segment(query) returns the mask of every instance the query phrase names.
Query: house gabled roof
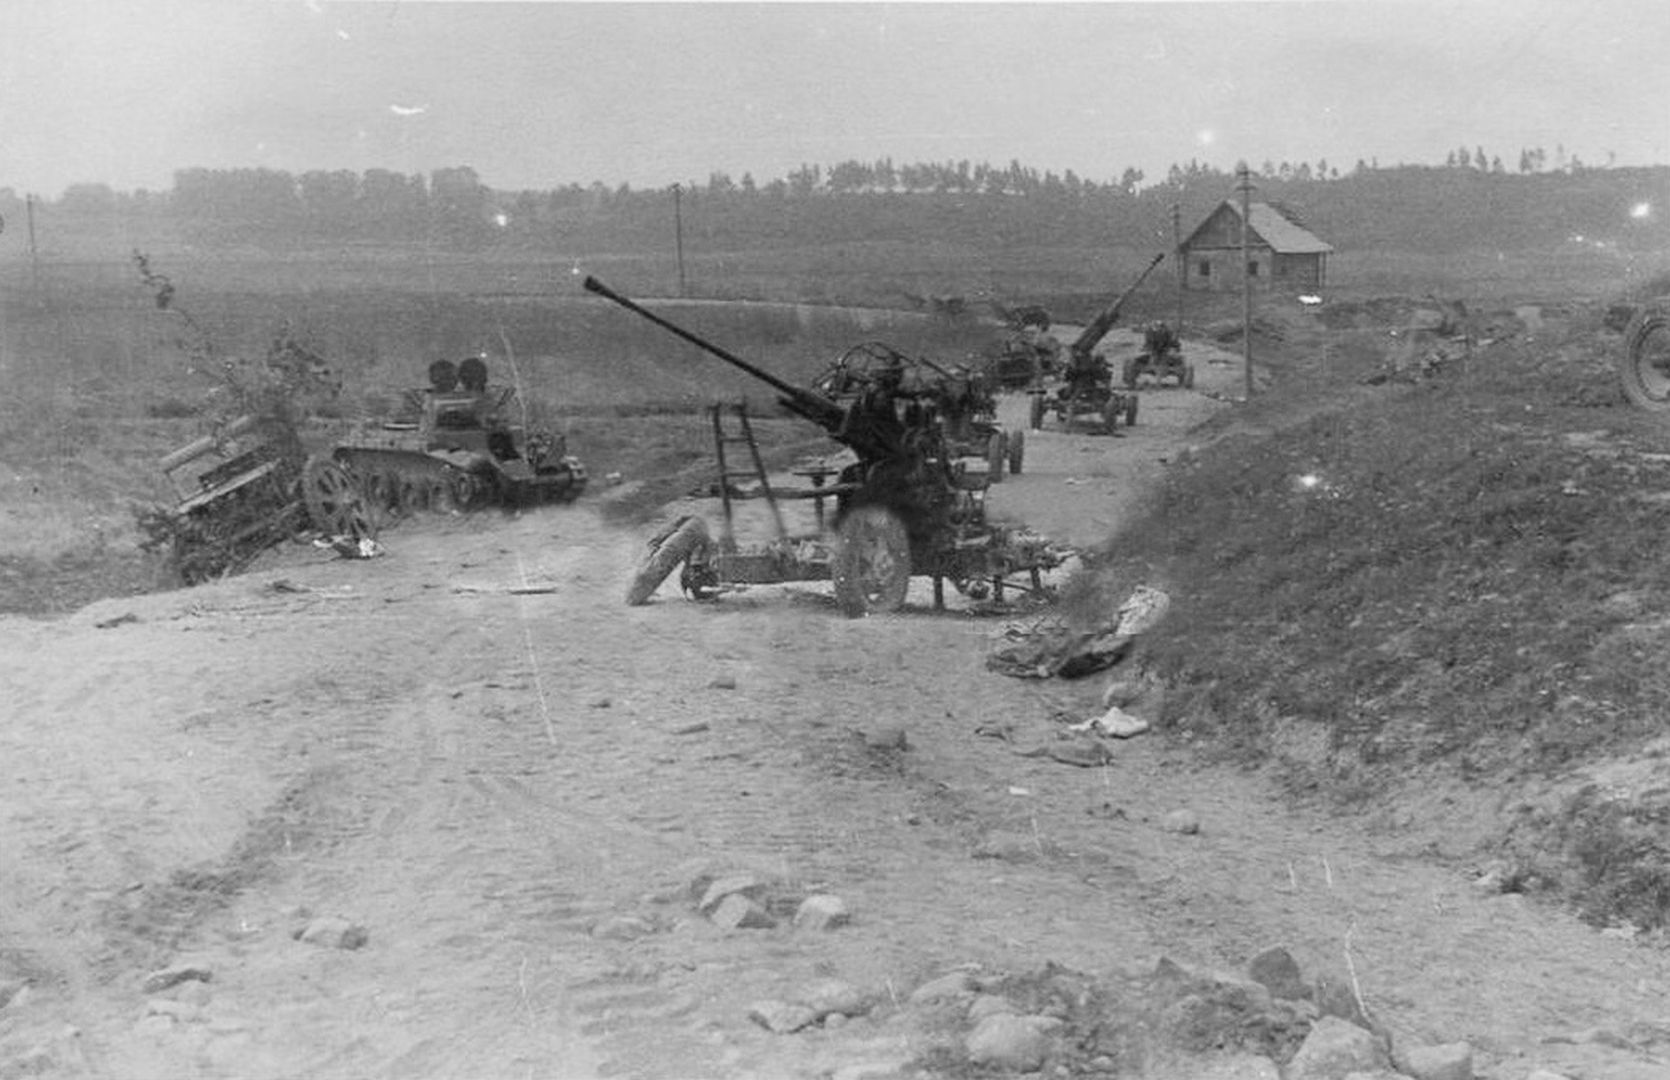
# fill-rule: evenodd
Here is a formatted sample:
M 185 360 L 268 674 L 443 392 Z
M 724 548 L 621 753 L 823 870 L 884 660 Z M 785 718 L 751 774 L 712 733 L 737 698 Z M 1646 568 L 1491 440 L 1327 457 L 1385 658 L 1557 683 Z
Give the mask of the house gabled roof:
M 1273 251 L 1284 254 L 1322 254 L 1334 252 L 1333 247 L 1268 203 L 1254 202 L 1249 205 L 1250 222 L 1253 233 Z M 1238 201 L 1226 199 L 1190 236 L 1183 246 L 1191 247 L 1196 236 L 1226 209 L 1238 220 L 1242 214 Z

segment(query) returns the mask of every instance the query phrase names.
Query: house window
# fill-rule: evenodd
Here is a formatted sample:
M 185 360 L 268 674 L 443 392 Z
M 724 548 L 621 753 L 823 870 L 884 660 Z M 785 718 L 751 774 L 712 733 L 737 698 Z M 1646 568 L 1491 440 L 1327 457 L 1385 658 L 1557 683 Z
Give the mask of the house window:
M 1209 277 L 1211 272 L 1211 265 L 1210 260 L 1202 258 L 1198 261 L 1197 266 L 1198 277 Z
M 1259 265 L 1256 260 L 1249 260 L 1247 264 L 1247 274 L 1251 277 L 1259 277 Z

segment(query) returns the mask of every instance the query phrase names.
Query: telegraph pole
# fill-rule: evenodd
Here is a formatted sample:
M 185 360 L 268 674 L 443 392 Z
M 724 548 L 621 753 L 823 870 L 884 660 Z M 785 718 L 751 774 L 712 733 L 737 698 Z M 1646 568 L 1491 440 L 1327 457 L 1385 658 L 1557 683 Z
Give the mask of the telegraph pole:
M 40 303 L 39 259 L 36 238 L 35 215 L 35 196 L 31 194 L 26 194 L 26 215 L 29 247 L 31 258 L 31 279 L 35 302 Z
M 1236 190 L 1240 193 L 1241 219 L 1241 265 L 1243 280 L 1243 345 L 1246 397 L 1250 401 L 1254 391 L 1254 382 L 1252 352 L 1252 278 L 1250 262 L 1250 195 L 1253 189 L 1248 164 L 1243 160 L 1238 165 Z
M 687 294 L 682 235 L 681 195 L 682 191 L 680 183 L 673 183 L 672 190 L 674 198 L 675 220 L 675 244 L 679 283 L 679 298 L 685 298 Z
M 1174 246 L 1173 253 L 1177 266 L 1177 299 L 1176 332 L 1180 339 L 1183 330 L 1184 306 L 1187 267 L 1182 250 L 1181 223 L 1181 210 L 1180 203 L 1173 203 L 1171 209 Z

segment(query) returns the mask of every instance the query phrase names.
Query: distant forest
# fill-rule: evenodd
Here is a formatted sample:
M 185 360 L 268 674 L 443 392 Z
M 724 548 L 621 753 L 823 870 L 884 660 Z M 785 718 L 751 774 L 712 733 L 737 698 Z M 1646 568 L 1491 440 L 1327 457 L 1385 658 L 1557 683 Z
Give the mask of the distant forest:
M 182 168 L 167 192 L 119 192 L 99 182 L 73 185 L 56 200 L 34 200 L 37 210 L 81 218 L 151 218 L 195 242 L 252 244 L 274 248 L 421 243 L 468 251 L 499 249 L 656 251 L 665 248 L 675 220 L 682 236 L 706 251 L 838 243 L 896 242 L 1044 247 L 1170 245 L 1174 208 L 1185 235 L 1222 199 L 1236 197 L 1236 175 L 1194 162 L 1174 166 L 1157 182 L 1130 168 L 1116 182 L 986 163 L 897 164 L 887 160 L 804 166 L 767 184 L 714 172 L 707 181 L 653 189 L 572 184 L 548 190 L 500 191 L 485 185 L 471 166 L 442 168 L 425 175 L 384 170 L 287 172 L 262 168 Z M 1253 199 L 1275 203 L 1339 250 L 1473 251 L 1541 249 L 1579 239 L 1629 250 L 1670 247 L 1670 167 L 1592 167 L 1559 151 L 1521 150 L 1510 168 L 1480 147 L 1460 147 L 1441 165 L 1380 165 L 1359 160 L 1345 172 L 1331 163 L 1264 162 L 1253 175 Z M 27 207 L 15 190 L 0 187 L 0 213 L 15 223 Z

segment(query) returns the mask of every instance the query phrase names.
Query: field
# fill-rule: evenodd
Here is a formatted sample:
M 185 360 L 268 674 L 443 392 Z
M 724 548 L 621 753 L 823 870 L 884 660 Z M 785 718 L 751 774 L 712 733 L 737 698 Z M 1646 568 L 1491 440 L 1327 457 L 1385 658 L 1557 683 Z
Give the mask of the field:
M 797 384 L 866 338 L 952 360 L 989 348 L 995 332 L 978 302 L 1045 303 L 1063 324 L 1087 317 L 1146 261 L 1144 252 L 1023 252 L 994 274 L 986 252 L 874 246 L 698 259 L 686 300 L 665 260 L 479 258 L 381 251 L 340 258 L 202 253 L 152 242 L 150 264 L 176 287 L 165 311 L 126 258 L 77 252 L 0 274 L 0 616 L 25 657 L 50 641 L 76 673 L 25 694 L 29 726 L 9 734 L 30 778 L 94 751 L 102 732 L 56 720 L 110 700 L 100 656 L 134 679 L 136 706 L 103 714 L 122 766 L 49 789 L 58 813 L 15 818 L 39 843 L 21 871 L 39 927 L 74 927 L 71 945 L 0 950 L 0 984 L 27 960 L 58 993 L 123 1001 L 125 972 L 208 937 L 229 943 L 224 995 L 283 1011 L 274 1027 L 230 1032 L 270 1057 L 210 1059 L 228 1035 L 181 1018 L 154 1075 L 219 1075 L 250 1059 L 284 1070 L 432 1075 L 549 1051 L 569 1023 L 646 1077 L 750 1062 L 770 1076 L 789 1044 L 721 1027 L 735 963 L 750 988 L 787 963 L 916 978 L 974 955 L 1107 962 L 1133 943 L 1238 964 L 1279 929 L 1310 964 L 1370 955 L 1367 999 L 1401 1040 L 1470 1039 L 1504 1069 L 1559 1002 L 1574 1027 L 1652 1009 L 1670 908 L 1662 658 L 1670 625 L 1662 552 L 1670 431 L 1617 392 L 1615 304 L 1665 292 L 1670 262 L 1588 249 L 1437 259 L 1394 251 L 1337 258 L 1322 306 L 1261 296 L 1252 344 L 1259 392 L 1239 401 L 1239 296 L 1187 297 L 1183 338 L 1216 366 L 1203 394 L 1148 395 L 1152 426 L 1188 414 L 1154 443 L 1040 436 L 1038 472 L 1002 493 L 1062 522 L 1119 506 L 1069 590 L 1072 612 L 1107 610 L 1138 583 L 1164 586 L 1174 602 L 1139 661 L 1166 688 L 1153 743 L 1088 773 L 993 749 L 983 735 L 1088 702 L 990 677 L 968 653 L 980 624 L 918 616 L 843 626 L 810 594 L 707 607 L 663 600 L 626 618 L 613 598 L 642 526 L 711 476 L 706 404 L 761 388 L 578 288 L 577 268 Z M 259 355 L 281 333 L 325 356 L 343 383 L 303 428 L 310 449 L 325 450 L 359 418 L 381 416 L 432 360 L 484 353 L 591 469 L 596 516 L 491 515 L 399 529 L 400 556 L 343 572 L 276 554 L 272 570 L 178 594 L 168 566 L 140 548 L 135 514 L 169 498 L 156 460 L 206 429 L 224 389 L 215 364 Z M 665 882 L 673 856 L 719 846 L 800 885 L 843 877 L 898 920 L 832 946 L 696 938 L 662 906 L 640 919 L 653 941 L 623 958 L 597 926 Z M 303 973 L 261 927 L 319 895 L 362 904 L 408 938 L 373 958 L 379 969 Z M 479 600 L 511 574 L 559 586 L 560 618 Z M 1157 824 L 1163 807 L 1188 799 L 1212 821 L 1205 855 L 1181 854 Z M 604 994 L 591 1021 L 573 1020 L 538 964 L 585 955 L 569 990 Z M 768 454 L 783 464 L 823 444 L 803 421 L 763 421 Z M 200 740 L 209 763 L 182 794 L 160 777 L 173 740 Z M 1154 279 L 1131 301 L 1124 325 L 1176 316 L 1170 282 Z M 672 984 L 699 1001 L 663 1022 L 630 1019 L 635 1002 Z M 117 837 L 81 850 L 76 823 L 119 811 L 141 815 Z M 107 1015 L 88 1029 L 134 1063 L 140 1027 Z M 909 753 L 875 744 L 875 725 L 896 713 L 911 730 Z M 1622 950 L 1629 982 L 1583 968 L 1590 949 Z M 965 296 L 975 316 L 935 317 L 910 297 Z M 355 1009 L 290 993 L 294 978 L 320 978 Z M 987 1075 L 931 1052 L 909 1058 L 931 1075 Z M 307 1023 L 344 1057 L 295 1056 Z M 1431 329 L 1456 300 L 1466 344 Z M 446 984 L 390 995 L 420 970 Z M 414 1036 L 409 1015 L 461 1035 Z M 1293 819 L 1257 801 L 1272 782 Z

